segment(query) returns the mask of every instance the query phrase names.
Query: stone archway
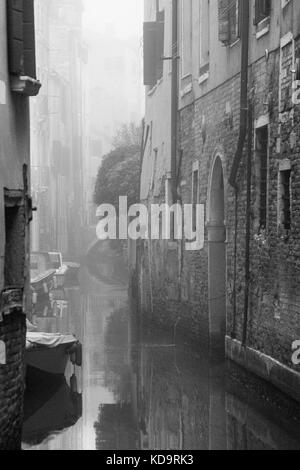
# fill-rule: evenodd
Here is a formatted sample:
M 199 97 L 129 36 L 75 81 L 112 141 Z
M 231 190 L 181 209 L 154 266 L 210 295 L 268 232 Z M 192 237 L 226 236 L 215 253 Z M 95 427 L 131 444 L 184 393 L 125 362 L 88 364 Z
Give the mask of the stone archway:
M 214 159 L 211 173 L 208 198 L 209 202 L 208 207 L 208 211 L 209 217 L 207 226 L 208 230 L 209 253 L 208 254 L 208 275 L 209 297 L 209 329 L 211 346 L 215 349 L 220 349 L 225 352 L 226 318 L 226 228 L 225 221 L 226 217 L 225 204 L 225 184 L 222 157 L 218 153 Z

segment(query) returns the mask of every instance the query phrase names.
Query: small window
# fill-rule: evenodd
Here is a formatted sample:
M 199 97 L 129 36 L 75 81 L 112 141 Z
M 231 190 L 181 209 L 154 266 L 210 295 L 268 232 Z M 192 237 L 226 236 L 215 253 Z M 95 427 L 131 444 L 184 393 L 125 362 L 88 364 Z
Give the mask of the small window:
M 151 186 L 151 191 L 153 191 L 155 187 L 156 179 L 156 172 L 157 164 L 158 154 L 158 150 L 157 148 L 152 152 L 154 152 L 153 165 L 152 169 Z
M 1 339 L 0 344 L 0 365 L 6 365 L 7 361 L 6 346 L 6 344 Z
M 181 3 L 181 68 L 182 78 L 192 73 L 192 28 L 193 22 L 192 13 L 192 0 L 182 0 Z
M 257 25 L 262 21 L 270 16 L 271 10 L 271 0 L 255 0 L 255 15 L 254 24 Z
M 240 36 L 241 20 L 241 9 L 240 0 L 219 0 L 218 10 L 219 22 L 219 39 L 224 45 L 228 45 L 232 44 L 238 40 Z
M 280 220 L 280 224 L 285 230 L 289 231 L 291 228 L 291 169 L 285 169 L 279 172 L 279 178 L 280 185 L 279 200 Z
M 267 218 L 268 196 L 268 149 L 269 145 L 268 126 L 266 126 L 256 130 L 256 152 L 257 164 L 259 183 L 259 228 L 263 230 L 267 228 Z
M 300 81 L 300 57 L 296 57 L 295 60 L 295 81 Z
M 199 75 L 201 76 L 209 74 L 210 37 L 210 4 L 209 0 L 204 0 L 199 2 L 200 6 L 200 48 L 199 46 L 200 52 L 200 66 Z

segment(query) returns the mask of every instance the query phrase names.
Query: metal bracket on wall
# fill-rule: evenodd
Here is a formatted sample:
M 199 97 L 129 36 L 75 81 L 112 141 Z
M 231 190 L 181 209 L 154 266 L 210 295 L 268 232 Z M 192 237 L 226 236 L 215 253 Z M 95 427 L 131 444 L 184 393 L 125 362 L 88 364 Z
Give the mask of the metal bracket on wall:
M 165 61 L 180 60 L 180 56 L 175 56 L 177 57 L 161 57 L 161 60 Z
M 25 208 L 26 224 L 28 225 L 33 219 L 33 212 L 34 212 L 38 211 L 36 207 L 33 207 L 33 202 L 31 197 L 27 195 L 25 197 Z

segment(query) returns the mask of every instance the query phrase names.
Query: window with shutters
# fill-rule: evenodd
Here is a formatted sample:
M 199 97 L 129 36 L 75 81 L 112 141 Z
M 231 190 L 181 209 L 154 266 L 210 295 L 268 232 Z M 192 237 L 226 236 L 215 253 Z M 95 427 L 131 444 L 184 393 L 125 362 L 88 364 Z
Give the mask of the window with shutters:
M 271 0 L 255 0 L 255 13 L 254 24 L 257 25 L 264 20 L 270 16 L 271 10 Z
M 8 64 L 11 77 L 11 86 L 13 91 L 25 94 L 32 96 L 37 94 L 41 85 L 36 79 L 35 39 L 34 4 L 34 0 L 7 0 L 7 30 L 8 52 Z
M 219 40 L 225 45 L 230 45 L 237 41 L 240 37 L 241 19 L 241 0 L 219 0 L 218 5 L 219 27 Z
M 164 59 L 163 61 L 164 53 L 165 19 L 165 15 L 164 11 L 158 11 L 157 14 L 156 21 L 144 23 L 144 85 L 148 86 L 152 89 L 156 84 L 163 76 Z

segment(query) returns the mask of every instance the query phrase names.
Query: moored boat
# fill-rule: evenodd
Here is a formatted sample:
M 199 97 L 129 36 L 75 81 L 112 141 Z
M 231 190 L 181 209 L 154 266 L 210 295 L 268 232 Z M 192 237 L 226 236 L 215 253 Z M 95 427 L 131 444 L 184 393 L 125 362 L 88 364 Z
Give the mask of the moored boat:
M 31 285 L 33 292 L 38 295 L 42 295 L 47 294 L 53 289 L 54 285 L 54 275 L 56 271 L 51 267 L 50 256 L 46 253 L 31 253 Z
M 66 277 L 68 270 L 68 266 L 65 264 L 63 262 L 62 254 L 58 252 L 49 252 L 49 255 L 51 263 L 51 268 L 55 269 L 54 280 L 54 285 L 55 289 L 61 288 L 65 285 Z
M 81 344 L 75 336 L 58 334 L 33 332 L 28 332 L 26 338 L 26 343 L 25 362 L 27 367 L 31 367 L 54 375 L 64 375 L 68 362 L 72 359 L 75 364 L 81 366 L 82 348 Z

